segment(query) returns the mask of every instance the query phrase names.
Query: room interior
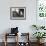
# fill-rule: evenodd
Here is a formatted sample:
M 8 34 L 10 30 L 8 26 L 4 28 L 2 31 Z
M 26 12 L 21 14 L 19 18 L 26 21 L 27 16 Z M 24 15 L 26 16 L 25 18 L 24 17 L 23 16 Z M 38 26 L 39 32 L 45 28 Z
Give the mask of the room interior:
M 0 46 L 46 46 L 46 0 L 0 0 Z

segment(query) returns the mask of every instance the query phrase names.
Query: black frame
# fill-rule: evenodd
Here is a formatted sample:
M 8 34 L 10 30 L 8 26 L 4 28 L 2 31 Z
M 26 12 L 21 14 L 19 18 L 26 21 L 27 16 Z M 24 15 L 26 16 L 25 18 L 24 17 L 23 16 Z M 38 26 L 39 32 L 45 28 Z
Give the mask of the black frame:
M 13 20 L 26 20 L 26 7 L 14 7 L 10 7 L 10 19 Z M 23 9 L 24 15 L 23 13 L 23 17 L 13 17 L 13 13 L 12 9 L 16 10 L 17 8 L 20 9 L 18 10 Z

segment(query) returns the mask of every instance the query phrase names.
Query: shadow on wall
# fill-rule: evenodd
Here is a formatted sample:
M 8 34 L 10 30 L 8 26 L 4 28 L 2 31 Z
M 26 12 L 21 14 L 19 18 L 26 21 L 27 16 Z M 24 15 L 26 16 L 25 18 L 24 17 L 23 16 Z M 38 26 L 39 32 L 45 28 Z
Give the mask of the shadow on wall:
M 9 29 L 5 29 L 2 34 L 9 33 L 11 32 L 11 28 L 7 28 Z

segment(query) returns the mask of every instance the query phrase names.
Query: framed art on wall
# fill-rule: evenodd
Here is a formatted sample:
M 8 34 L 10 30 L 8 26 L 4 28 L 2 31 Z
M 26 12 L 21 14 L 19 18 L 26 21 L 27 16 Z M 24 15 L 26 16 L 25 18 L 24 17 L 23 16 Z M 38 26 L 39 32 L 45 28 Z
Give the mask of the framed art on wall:
M 45 26 L 46 24 L 46 0 L 37 0 L 37 4 L 36 8 L 37 6 L 37 10 L 36 21 L 37 25 L 41 25 Z
M 24 7 L 11 7 L 10 10 L 10 19 L 13 20 L 25 20 L 26 18 L 26 8 Z
M 37 3 L 37 14 L 39 17 L 40 18 L 46 18 L 46 0 L 38 0 Z

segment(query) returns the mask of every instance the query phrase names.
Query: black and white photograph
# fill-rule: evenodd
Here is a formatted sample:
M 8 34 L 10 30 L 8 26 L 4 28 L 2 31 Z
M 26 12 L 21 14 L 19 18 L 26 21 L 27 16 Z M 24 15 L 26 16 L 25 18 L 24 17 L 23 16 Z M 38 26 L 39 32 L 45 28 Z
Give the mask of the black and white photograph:
M 26 8 L 24 7 L 11 7 L 10 10 L 10 19 L 13 20 L 22 20 L 26 19 Z

